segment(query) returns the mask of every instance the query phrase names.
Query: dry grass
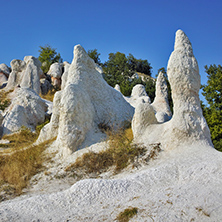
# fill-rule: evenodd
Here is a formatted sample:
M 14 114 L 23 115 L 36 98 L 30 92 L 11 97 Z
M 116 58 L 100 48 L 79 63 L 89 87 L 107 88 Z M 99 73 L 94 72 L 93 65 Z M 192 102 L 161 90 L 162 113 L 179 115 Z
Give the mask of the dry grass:
M 6 135 L 3 136 L 2 139 L 8 140 L 11 142 L 8 144 L 1 144 L 0 147 L 6 148 L 10 147 L 11 148 L 10 151 L 14 150 L 14 149 L 18 150 L 18 149 L 26 147 L 30 145 L 35 142 L 38 136 L 38 133 L 36 132 L 31 132 L 28 128 L 24 127 L 21 127 L 20 131 L 17 133 Z
M 131 207 L 126 209 L 118 215 L 116 219 L 117 220 L 120 222 L 127 222 L 138 213 L 138 208 L 133 207 L 135 208 L 133 208 Z
M 91 151 L 82 155 L 81 157 L 77 158 L 76 162 L 67 167 L 65 171 L 71 171 L 73 172 L 77 169 L 84 169 L 86 173 L 101 173 L 107 170 L 109 167 L 114 166 L 115 168 L 115 173 L 127 167 L 130 162 L 134 162 L 134 158 L 144 154 L 146 150 L 144 147 L 139 146 L 132 144 L 133 136 L 131 128 L 124 130 L 119 130 L 118 132 L 114 133 L 110 131 L 107 132 L 109 144 L 108 149 L 97 153 Z
M 45 149 L 46 149 L 47 145 L 53 141 L 47 141 L 43 143 L 38 145 L 32 146 L 26 149 L 20 149 L 10 155 L 4 155 L 0 156 L 0 181 L 2 181 L 9 184 L 13 187 L 14 187 L 16 194 L 21 194 L 22 189 L 27 186 L 28 183 L 31 177 L 43 169 L 43 163 L 46 158 L 42 154 Z
M 0 110 L 4 111 L 10 104 L 11 102 L 11 100 L 7 98 L 8 94 L 13 91 L 7 92 L 6 92 L 3 90 L 1 90 L 0 93 Z
M 28 128 L 22 127 L 18 133 L 11 135 L 6 135 L 2 138 L 8 139 L 11 143 L 2 145 L 2 147 L 11 147 L 0 154 L 0 184 L 8 185 L 13 189 L 16 194 L 21 194 L 23 188 L 27 186 L 29 181 L 31 177 L 43 169 L 43 163 L 46 159 L 46 156 L 43 155 L 43 152 L 46 148 L 54 139 L 50 140 L 38 145 L 32 145 L 38 137 L 40 129 L 45 124 L 41 124 L 38 128 L 35 133 L 31 132 Z
M 50 101 L 53 102 L 54 96 L 56 92 L 60 90 L 59 88 L 53 87 L 52 89 L 48 91 L 48 93 L 44 95 L 42 94 L 40 94 L 41 99 L 42 98 Z

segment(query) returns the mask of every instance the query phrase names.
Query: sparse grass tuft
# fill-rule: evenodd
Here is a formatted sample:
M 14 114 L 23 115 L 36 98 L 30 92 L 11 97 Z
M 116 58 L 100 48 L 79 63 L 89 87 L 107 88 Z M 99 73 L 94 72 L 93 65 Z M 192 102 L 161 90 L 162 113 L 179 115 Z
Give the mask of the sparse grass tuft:
M 85 154 L 78 158 L 74 164 L 72 164 L 66 168 L 66 171 L 74 171 L 78 168 L 82 168 L 88 173 L 101 173 L 107 170 L 109 167 L 114 166 L 116 173 L 127 167 L 130 162 L 133 163 L 135 158 L 139 156 L 144 154 L 146 150 L 144 147 L 139 146 L 132 143 L 133 138 L 133 134 L 131 128 L 124 130 L 120 130 L 114 133 L 110 131 L 107 131 L 109 148 L 98 153 L 96 153 L 91 151 Z
M 4 139 L 8 140 L 11 142 L 8 144 L 1 144 L 1 147 L 5 147 L 6 148 L 8 147 L 17 149 L 22 148 L 23 148 L 30 145 L 37 139 L 38 135 L 37 133 L 33 132 L 32 132 L 26 127 L 22 126 L 20 130 L 16 133 L 7 135 L 5 135 L 1 138 Z
M 127 222 L 138 213 L 138 208 L 134 207 L 134 208 L 131 207 L 126 209 L 118 215 L 116 219 L 117 220 L 120 222 Z
M 59 88 L 53 87 L 52 89 L 48 91 L 48 93 L 44 95 L 42 94 L 40 94 L 41 99 L 42 98 L 50 101 L 53 102 L 54 96 L 56 92 L 60 90 Z
M 11 100 L 7 98 L 8 94 L 13 91 L 7 92 L 6 92 L 3 90 L 1 90 L 0 93 L 0 110 L 4 111 L 10 104 L 11 102 Z

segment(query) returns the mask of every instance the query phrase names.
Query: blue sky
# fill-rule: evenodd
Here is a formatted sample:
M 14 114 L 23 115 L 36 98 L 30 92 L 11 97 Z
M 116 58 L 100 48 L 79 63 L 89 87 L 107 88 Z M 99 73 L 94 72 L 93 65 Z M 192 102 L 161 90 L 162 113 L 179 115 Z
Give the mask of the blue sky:
M 61 1 L 55 0 L 41 0 L 37 1 L 23 0 L 0 0 L 1 4 L 0 53 L 0 63 L 5 63 L 9 66 L 12 59 L 22 59 L 27 55 L 39 56 L 39 47 L 48 44 L 57 49 L 60 53 L 64 61 L 71 62 L 73 57 L 73 48 L 75 44 L 80 44 L 87 50 L 96 48 L 101 55 L 102 62 L 107 61 L 109 53 L 118 51 L 127 54 L 132 53 L 136 58 L 147 59 L 153 68 L 152 77 L 156 75 L 158 69 L 162 67 L 166 68 L 168 59 L 173 49 L 175 33 L 177 29 L 182 29 L 188 36 L 193 46 L 195 56 L 199 65 L 202 83 L 206 83 L 207 78 L 204 69 L 204 65 L 217 64 L 222 64 L 222 15 L 221 11 L 222 5 L 222 0 L 121 0 L 72 0 L 65 0 Z

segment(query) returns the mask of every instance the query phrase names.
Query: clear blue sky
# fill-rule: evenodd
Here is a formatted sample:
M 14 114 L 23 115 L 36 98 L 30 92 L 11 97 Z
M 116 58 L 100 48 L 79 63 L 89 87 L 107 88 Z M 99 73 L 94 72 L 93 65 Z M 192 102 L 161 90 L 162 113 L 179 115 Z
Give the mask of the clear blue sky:
M 154 77 L 158 69 L 162 67 L 166 68 L 169 57 L 173 49 L 175 33 L 177 29 L 182 29 L 189 37 L 193 46 L 195 56 L 198 60 L 202 83 L 206 83 L 207 78 L 204 69 L 204 65 L 217 64 L 222 64 L 222 0 L 113 0 L 41 0 L 37 1 L 23 0 L 0 0 L 1 4 L 1 20 L 0 63 L 5 63 L 9 66 L 11 59 L 23 59 L 24 56 L 31 55 L 38 57 L 39 53 L 39 47 L 48 44 L 57 49 L 60 53 L 64 61 L 72 62 L 74 44 L 80 44 L 87 50 L 96 48 L 101 55 L 102 62 L 107 61 L 109 53 L 119 51 L 126 54 L 132 53 L 136 58 L 147 59 L 153 68 L 152 76 Z

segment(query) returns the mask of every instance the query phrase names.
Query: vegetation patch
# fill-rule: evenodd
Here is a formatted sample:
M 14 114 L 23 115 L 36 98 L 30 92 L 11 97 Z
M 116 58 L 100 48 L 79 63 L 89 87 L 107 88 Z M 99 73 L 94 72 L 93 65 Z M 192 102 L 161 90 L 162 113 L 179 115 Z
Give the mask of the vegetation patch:
M 13 91 L 7 92 L 6 92 L 3 90 L 1 90 L 0 93 L 0 110 L 4 111 L 10 104 L 11 102 L 11 100 L 7 98 L 7 95 L 11 92 Z
M 119 130 L 118 132 L 114 133 L 110 131 L 107 132 L 108 138 L 108 149 L 104 150 L 97 153 L 91 151 L 82 155 L 81 157 L 77 158 L 76 162 L 67 167 L 66 171 L 76 172 L 76 169 L 83 169 L 87 173 L 101 173 L 107 170 L 109 167 L 114 166 L 116 174 L 119 170 L 120 171 L 129 165 L 129 163 L 133 163 L 136 157 L 143 155 L 147 150 L 143 147 L 132 143 L 133 137 L 131 128 L 124 130 Z
M 44 95 L 42 94 L 40 94 L 40 97 L 49 101 L 53 102 L 54 97 L 55 93 L 60 89 L 54 88 L 52 88 L 52 89 L 48 91 L 48 93 Z
M 117 220 L 120 222 L 127 222 L 138 213 L 138 208 L 134 207 L 134 208 L 131 207 L 126 209 L 118 215 L 116 219 Z
M 44 154 L 43 156 L 43 152 L 47 147 L 47 146 L 55 140 L 55 138 L 51 140 L 46 141 L 43 143 L 36 145 L 32 145 L 38 137 L 40 130 L 44 124 L 38 126 L 37 132 L 31 132 L 27 127 L 22 127 L 18 133 L 10 135 L 6 135 L 2 138 L 9 140 L 11 142 L 8 144 L 2 144 L 2 147 L 11 147 L 0 154 L 0 180 L 1 188 L 10 187 L 10 192 L 17 195 L 21 194 L 23 188 L 27 186 L 31 177 L 45 168 L 43 166 L 44 161 L 48 160 Z M 5 193 L 7 194 L 8 191 L 4 189 Z
M 29 147 L 30 148 L 22 149 L 20 148 L 11 154 L 7 155 L 0 155 L 0 182 L 3 183 L 9 184 L 11 187 L 15 189 L 15 193 L 17 194 L 21 194 L 23 188 L 27 186 L 29 181 L 31 177 L 42 170 L 43 170 L 43 163 L 46 159 L 46 158 L 43 154 L 43 152 L 46 148 L 54 139 L 53 140 L 47 141 L 41 144 Z

